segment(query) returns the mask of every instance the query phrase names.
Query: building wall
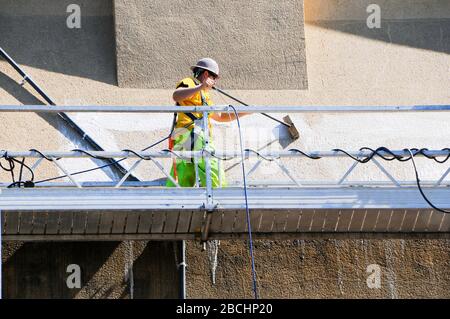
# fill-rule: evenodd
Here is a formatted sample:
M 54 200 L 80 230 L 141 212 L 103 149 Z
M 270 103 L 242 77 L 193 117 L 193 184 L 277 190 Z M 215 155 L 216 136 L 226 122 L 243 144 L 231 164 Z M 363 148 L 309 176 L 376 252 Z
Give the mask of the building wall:
M 304 43 L 295 43 L 299 48 L 305 46 L 306 73 L 299 69 L 278 82 L 256 82 L 256 86 L 245 86 L 245 77 L 237 76 L 237 86 L 228 70 L 233 59 L 226 60 L 221 84 L 249 104 L 278 105 L 387 105 L 448 104 L 450 81 L 448 1 L 379 1 L 383 17 L 381 30 L 368 31 L 364 26 L 366 1 L 305 0 Z M 114 10 L 121 10 L 120 1 L 116 1 L 116 8 L 110 1 L 72 1 L 48 0 L 32 7 L 25 6 L 23 1 L 0 0 L 0 24 L 1 44 L 59 104 L 110 105 L 172 105 L 171 92 L 161 81 L 151 82 L 147 88 L 128 88 L 120 82 L 121 76 L 137 79 L 139 69 L 121 67 L 119 60 L 128 58 L 124 50 L 115 51 L 114 36 L 125 38 L 127 30 L 117 30 L 121 26 L 133 26 L 144 43 L 150 42 L 155 33 L 150 32 L 145 19 L 134 19 L 141 2 L 130 5 L 130 20 L 123 16 L 114 23 Z M 348 239 L 289 241 L 256 241 L 255 252 L 260 296 L 278 298 L 315 297 L 378 297 L 382 298 L 411 297 L 449 297 L 449 240 L 404 239 L 392 240 Z M 5 297 L 130 298 L 133 285 L 133 297 L 173 297 L 177 295 L 177 283 L 173 247 L 170 243 L 135 242 L 130 258 L 130 243 L 91 242 L 87 243 L 17 243 L 3 243 L 3 291 Z M 356 149 L 364 146 L 448 148 L 450 115 L 423 114 L 290 115 L 301 132 L 301 140 L 288 146 L 311 150 L 327 150 L 337 147 Z M 198 243 L 188 242 L 187 297 L 251 297 L 251 281 L 247 241 L 220 241 L 215 284 L 212 284 L 207 252 L 202 252 Z M 171 121 L 170 115 L 129 115 L 69 114 L 72 118 L 107 149 L 141 148 L 166 135 Z M 21 113 L 0 113 L 0 121 L 4 132 L 0 137 L 1 149 L 25 150 L 33 147 L 48 150 L 70 150 L 78 145 L 72 131 L 67 131 L 57 117 Z M 0 104 L 40 104 L 40 100 L 28 85 L 19 87 L 20 78 L 4 61 L 0 61 Z M 300 166 L 294 173 L 301 178 L 339 178 L 351 161 L 325 162 L 285 163 Z M 273 129 L 272 123 L 257 115 L 242 120 L 248 145 L 262 144 L 274 138 L 269 133 L 263 141 L 261 127 Z M 216 146 L 238 147 L 235 123 L 214 126 Z M 79 291 L 64 288 L 65 268 L 74 260 L 78 260 L 83 271 L 83 286 Z M 66 8 L 68 3 L 79 2 L 85 15 L 81 29 L 66 29 Z M 285 30 L 299 30 L 300 10 L 257 11 L 262 18 L 267 13 L 289 23 Z M 368 289 L 366 269 L 371 263 L 381 266 L 381 289 Z M 418 161 L 421 176 L 425 179 L 438 176 L 447 168 L 428 161 Z M 392 164 L 389 168 L 396 176 L 413 179 L 410 165 Z M 188 60 L 172 67 L 169 73 L 178 79 L 189 74 Z M 270 178 L 279 173 L 265 162 L 254 178 Z M 380 177 L 367 166 L 356 172 L 355 179 Z M 61 172 L 44 165 L 38 172 L 40 178 L 50 177 Z M 144 167 L 136 173 L 143 178 L 163 177 Z M 231 169 L 227 174 L 230 181 L 239 181 L 239 169 Z M 66 163 L 74 171 L 93 164 L 86 161 L 76 164 Z M 255 72 L 265 81 L 272 78 L 264 67 Z M 150 74 L 153 64 L 145 57 L 141 69 Z M 254 61 L 264 61 L 268 56 L 262 51 L 253 55 Z M 135 260 L 133 276 L 125 275 L 130 260 Z M 304 83 L 306 74 L 308 86 L 285 86 L 286 81 Z M 177 58 L 159 46 L 157 55 Z M 285 1 L 285 5 L 300 8 L 301 1 Z M 230 102 L 214 93 L 216 104 Z M 139 55 L 130 54 L 129 61 L 140 63 Z M 195 52 L 184 51 L 180 58 L 188 56 L 196 57 Z M 95 178 L 110 179 L 110 174 L 101 173 Z M 285 59 L 280 69 L 293 67 Z M 245 43 L 240 43 L 233 50 L 245 50 Z M 36 265 L 36 260 L 42 260 L 42 266 Z
M 188 68 L 201 57 L 215 58 L 222 68 L 223 84 L 229 88 L 244 89 L 260 89 L 265 86 L 274 89 L 307 89 L 307 83 L 303 18 L 303 0 L 279 0 L 276 5 L 264 0 L 235 1 L 221 0 L 209 1 L 196 4 L 174 0 L 166 1 L 133 1 L 115 0 L 115 11 L 118 77 L 119 87 L 160 88 L 172 88 L 174 82 L 178 81 L 179 71 Z
M 110 299 L 115 298 L 178 298 L 179 282 L 176 262 L 177 258 L 174 244 L 170 242 L 139 242 L 128 241 L 124 242 L 5 242 L 2 253 L 3 271 L 2 292 L 3 298 L 90 298 Z M 74 270 L 73 265 L 79 266 L 79 286 L 76 285 L 78 270 Z
M 323 240 L 255 241 L 254 246 L 258 293 L 261 298 L 438 298 L 449 298 L 450 276 L 449 270 L 450 262 L 450 240 L 417 240 L 407 239 L 385 240 L 363 239 L 321 239 Z M 215 272 L 215 283 L 212 282 L 212 265 L 206 254 L 200 252 L 200 245 L 193 243 L 188 244 L 187 294 L 189 298 L 253 298 L 250 256 L 247 242 L 237 241 L 220 241 Z M 379 289 L 367 284 L 368 280 L 372 284 L 373 265 L 379 266 L 380 282 Z

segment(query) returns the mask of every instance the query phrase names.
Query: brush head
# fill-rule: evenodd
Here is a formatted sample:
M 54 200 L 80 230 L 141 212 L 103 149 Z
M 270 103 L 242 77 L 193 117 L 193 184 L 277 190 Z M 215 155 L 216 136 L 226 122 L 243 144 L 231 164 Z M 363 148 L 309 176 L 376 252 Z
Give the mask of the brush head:
M 285 123 L 290 125 L 290 127 L 288 127 L 288 130 L 289 134 L 293 140 L 297 140 L 299 137 L 299 133 L 292 121 L 289 115 L 286 115 L 283 119 Z

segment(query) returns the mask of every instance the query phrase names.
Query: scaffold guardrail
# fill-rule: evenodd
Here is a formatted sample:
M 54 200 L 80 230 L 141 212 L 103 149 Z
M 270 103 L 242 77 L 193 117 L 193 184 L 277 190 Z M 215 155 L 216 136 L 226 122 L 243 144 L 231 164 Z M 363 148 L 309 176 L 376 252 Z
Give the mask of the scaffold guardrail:
M 32 238 L 30 231 L 34 226 L 19 226 L 28 220 L 31 225 L 45 216 L 45 232 L 40 223 L 34 233 L 45 238 L 48 227 L 47 222 L 60 224 L 66 217 L 63 212 L 71 213 L 71 229 L 63 238 L 79 238 L 82 234 L 94 236 L 122 235 L 128 238 L 151 238 L 162 239 L 191 238 L 200 232 L 202 238 L 209 238 L 205 233 L 217 238 L 227 238 L 246 234 L 242 182 L 234 181 L 226 188 L 212 188 L 209 160 L 214 157 L 221 163 L 228 159 L 242 160 L 240 151 L 228 151 L 204 149 L 200 151 L 183 151 L 161 150 L 139 151 L 131 150 L 97 151 L 76 150 L 68 151 L 43 151 L 39 150 L 17 151 L 0 150 L 0 158 L 36 160 L 30 168 L 34 172 L 45 160 L 64 172 L 65 181 L 37 183 L 25 188 L 9 187 L 11 183 L 0 180 L 0 210 L 6 213 L 2 223 L 6 238 L 18 238 L 24 234 Z M 260 235 L 276 233 L 297 236 L 301 233 L 366 232 L 423 232 L 450 233 L 450 217 L 428 206 L 420 195 L 414 180 L 402 180 L 394 176 L 380 159 L 388 158 L 406 160 L 410 157 L 422 157 L 444 162 L 450 157 L 450 148 L 440 150 L 416 149 L 389 150 L 384 148 L 373 150 L 367 149 L 310 151 L 294 149 L 274 151 L 257 151 L 249 149 L 244 151 L 244 160 L 257 160 L 247 172 L 246 177 L 252 176 L 262 161 L 268 161 L 277 166 L 285 176 L 284 180 L 253 180 L 249 182 L 249 206 L 256 224 L 254 231 Z M 435 112 L 450 111 L 449 105 L 424 106 L 347 107 L 261 106 L 237 107 L 233 111 L 228 105 L 195 107 L 159 106 L 0 106 L 0 112 L 114 112 L 123 113 L 148 112 L 152 113 L 201 112 L 206 120 L 210 112 L 257 112 L 284 113 L 322 112 L 337 113 L 370 112 Z M 99 159 L 113 159 L 122 158 L 134 160 L 123 177 L 117 181 L 78 180 L 60 160 L 77 160 L 86 158 Z M 163 180 L 172 178 L 160 160 L 176 158 L 188 159 L 204 157 L 206 164 L 206 186 L 201 188 L 198 182 L 191 188 L 182 188 L 174 181 L 177 187 L 172 189 L 163 187 Z M 298 178 L 290 166 L 283 162 L 284 158 L 297 161 L 317 159 L 338 159 L 349 156 L 355 160 L 336 180 L 311 180 Z M 445 180 L 450 173 L 450 167 L 435 180 L 424 180 L 420 182 L 429 197 L 437 206 L 446 209 L 450 208 L 450 182 Z M 357 165 L 364 163 L 363 159 L 370 159 L 384 176 L 385 180 L 349 180 Z M 145 162 L 151 162 L 162 175 L 162 179 L 134 181 L 125 179 Z M 98 222 L 95 234 L 88 232 L 89 212 L 108 215 L 105 228 Z M 149 228 L 139 233 L 140 223 L 145 221 Z M 82 221 L 73 219 L 80 213 L 87 214 Z M 208 124 L 203 120 L 203 129 L 208 137 Z M 74 231 L 76 222 L 84 225 L 81 230 Z M 58 217 L 52 216 L 51 212 L 58 212 Z M 170 229 L 171 222 L 177 224 Z M 119 217 L 124 220 L 114 222 Z M 341 226 L 345 218 L 346 226 Z

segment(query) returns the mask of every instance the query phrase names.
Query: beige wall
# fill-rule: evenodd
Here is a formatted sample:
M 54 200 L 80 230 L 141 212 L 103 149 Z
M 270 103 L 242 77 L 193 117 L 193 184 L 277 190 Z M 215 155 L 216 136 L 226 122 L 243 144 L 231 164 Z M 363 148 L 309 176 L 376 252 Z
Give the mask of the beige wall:
M 305 21 L 308 22 L 319 20 L 367 20 L 367 7 L 372 4 L 376 4 L 380 7 L 383 19 L 398 19 L 402 20 L 413 19 L 448 19 L 450 15 L 450 8 L 447 0 L 405 0 L 401 1 L 383 0 L 374 1 L 368 0 L 362 0 L 358 1 L 354 0 L 305 0 Z
M 234 1 L 219 0 L 197 3 L 172 0 L 166 1 L 133 1 L 115 0 L 115 10 L 118 82 L 120 87 L 159 88 L 172 88 L 182 74 L 190 75 L 189 67 L 202 57 L 211 57 L 218 61 L 222 69 L 223 84 L 229 88 L 254 89 L 307 89 L 307 82 L 303 20 L 303 0 L 279 0 L 276 4 L 263 0 Z
M 450 276 L 449 270 L 450 264 L 450 240 L 334 240 L 255 241 L 254 245 L 258 287 L 260 298 L 435 298 L 449 298 Z M 220 241 L 215 285 L 211 281 L 211 265 L 205 253 L 200 253 L 200 245 L 191 242 L 188 247 L 188 298 L 253 298 L 250 257 L 247 243 L 239 241 Z M 381 285 L 379 289 L 369 288 L 367 284 L 369 264 L 380 266 Z

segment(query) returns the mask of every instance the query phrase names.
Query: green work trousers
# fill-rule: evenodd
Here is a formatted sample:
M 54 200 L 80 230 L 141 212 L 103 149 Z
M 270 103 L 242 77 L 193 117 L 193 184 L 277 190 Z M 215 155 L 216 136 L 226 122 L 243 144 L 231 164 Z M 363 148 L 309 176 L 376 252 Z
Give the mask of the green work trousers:
M 191 187 L 195 186 L 196 170 L 195 166 L 197 166 L 198 177 L 200 181 L 200 186 L 206 187 L 206 162 L 204 158 L 190 159 L 184 159 L 176 158 L 176 164 L 172 165 L 170 174 L 175 180 L 174 169 L 174 165 L 176 165 L 177 178 L 178 184 L 182 187 Z M 191 151 L 199 151 L 203 149 L 205 145 L 204 132 L 196 127 L 193 135 L 190 130 L 184 130 L 178 134 L 174 141 L 173 151 Z M 221 166 L 219 175 L 219 167 L 218 158 L 210 157 L 212 187 L 226 187 L 227 185 L 224 171 Z M 166 187 L 175 187 L 176 185 L 168 178 L 166 182 Z M 210 151 L 214 149 L 214 147 L 210 139 L 209 146 Z

